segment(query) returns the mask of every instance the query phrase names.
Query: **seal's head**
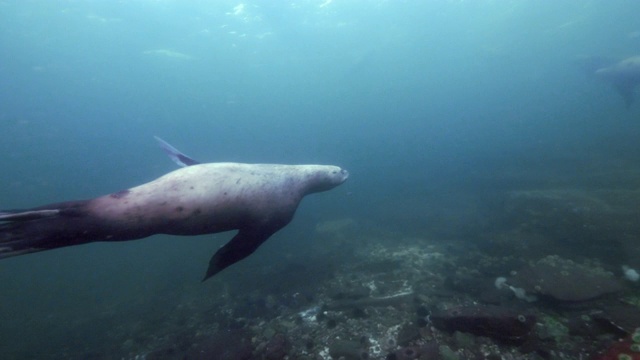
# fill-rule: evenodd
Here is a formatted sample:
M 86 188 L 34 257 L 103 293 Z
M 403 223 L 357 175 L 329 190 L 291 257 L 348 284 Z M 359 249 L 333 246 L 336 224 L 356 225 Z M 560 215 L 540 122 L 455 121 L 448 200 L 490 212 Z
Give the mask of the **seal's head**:
M 307 193 L 312 193 L 326 191 L 331 189 L 341 184 L 346 181 L 349 175 L 348 171 L 336 166 L 322 165 L 306 165 L 307 189 Z

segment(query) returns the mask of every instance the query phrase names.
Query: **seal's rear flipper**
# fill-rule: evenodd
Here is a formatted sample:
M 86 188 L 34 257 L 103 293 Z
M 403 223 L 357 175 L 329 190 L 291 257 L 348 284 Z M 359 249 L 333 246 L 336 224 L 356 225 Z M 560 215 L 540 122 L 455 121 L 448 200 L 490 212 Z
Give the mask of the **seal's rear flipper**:
M 273 231 L 258 231 L 254 229 L 250 230 L 245 230 L 241 229 L 228 243 L 223 246 L 215 253 L 211 259 L 205 276 L 202 281 L 207 280 L 229 266 L 243 259 L 251 254 L 265 241 L 273 234 Z
M 15 211 L 8 211 L 0 212 L 0 259 L 45 250 L 47 249 L 39 245 L 42 241 L 42 237 L 35 233 L 31 232 L 35 228 L 34 224 L 43 222 L 40 220 L 54 217 L 59 214 L 59 210 L 55 209 L 51 210 L 37 210 Z
M 167 153 L 171 160 L 180 166 L 183 167 L 200 164 L 201 163 L 197 161 L 184 154 L 175 148 L 165 141 L 155 135 L 154 137 L 158 142 L 161 148 Z
M 0 259 L 30 253 L 88 242 L 86 237 L 91 235 L 92 228 L 79 220 L 83 218 L 81 209 L 86 202 L 82 201 L 53 204 L 33 209 L 0 211 Z
M 0 222 L 5 221 L 25 221 L 39 219 L 48 217 L 55 216 L 61 211 L 57 209 L 51 210 L 39 210 L 17 211 L 12 211 L 0 212 Z

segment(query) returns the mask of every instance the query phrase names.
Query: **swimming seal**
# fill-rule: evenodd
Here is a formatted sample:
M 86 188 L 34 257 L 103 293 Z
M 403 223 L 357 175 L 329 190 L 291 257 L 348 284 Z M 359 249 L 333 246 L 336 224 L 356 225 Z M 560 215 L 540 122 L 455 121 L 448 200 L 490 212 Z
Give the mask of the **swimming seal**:
M 139 239 L 158 234 L 183 235 L 198 235 L 238 230 L 237 234 L 213 255 L 203 281 L 250 255 L 267 239 L 290 222 L 302 198 L 308 194 L 329 190 L 343 183 L 348 177 L 348 172 L 336 166 L 223 163 L 199 163 L 157 138 L 163 148 L 175 162 L 184 167 L 145 184 L 89 200 L 73 201 L 51 204 L 25 210 L 0 211 L 0 258 L 8 257 L 97 241 L 125 241 Z
M 595 76 L 603 79 L 611 83 L 616 90 L 624 99 L 626 107 L 630 108 L 634 101 L 634 94 L 635 90 L 640 84 L 640 56 L 632 56 L 634 57 L 627 58 L 609 66 L 600 68 L 595 71 Z

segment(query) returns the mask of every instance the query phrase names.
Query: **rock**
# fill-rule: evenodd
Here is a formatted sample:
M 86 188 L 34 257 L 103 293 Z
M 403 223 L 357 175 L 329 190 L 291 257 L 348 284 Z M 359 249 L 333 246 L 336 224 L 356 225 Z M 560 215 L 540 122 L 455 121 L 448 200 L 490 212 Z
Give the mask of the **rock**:
M 441 345 L 439 349 L 439 352 L 442 360 L 459 360 L 459 355 L 446 345 Z
M 187 353 L 186 359 L 193 360 L 206 360 L 210 359 L 227 360 L 248 360 L 252 359 L 252 350 L 250 336 L 247 332 L 241 329 L 234 330 L 224 330 L 220 331 L 196 346 Z
M 391 353 L 387 358 L 388 359 L 402 360 L 425 359 L 437 359 L 439 356 L 439 350 L 438 345 L 434 343 L 430 343 L 422 346 L 415 346 L 405 347 L 397 350 Z
M 640 328 L 640 310 L 637 306 L 620 303 L 618 304 L 608 305 L 603 307 L 602 311 L 593 314 L 592 317 L 594 321 L 603 326 L 609 327 L 612 331 L 625 333 L 629 334 L 635 331 L 635 329 Z
M 473 336 L 467 333 L 456 331 L 454 334 L 454 339 L 455 343 L 458 348 L 470 348 L 475 345 L 475 340 Z
M 479 336 L 486 336 L 501 341 L 511 343 L 520 343 L 526 340 L 536 321 L 536 317 L 532 315 L 520 312 L 507 308 L 489 305 L 471 305 L 469 306 L 461 306 L 455 307 L 445 310 L 434 311 L 430 318 L 434 326 L 439 329 L 450 332 L 460 331 L 470 333 Z
M 398 333 L 397 340 L 397 344 L 402 346 L 406 346 L 412 341 L 420 338 L 419 328 L 413 324 L 406 324 L 402 326 Z
M 617 189 L 587 190 L 566 188 L 519 191 L 511 192 L 505 200 L 505 220 L 514 225 L 523 233 L 541 234 L 548 239 L 547 246 L 556 248 L 555 252 L 562 251 L 563 255 L 576 254 L 589 257 L 596 256 L 613 264 L 625 255 L 629 234 L 637 234 L 640 230 L 640 224 L 637 220 L 640 214 L 637 204 L 640 199 L 640 192 L 635 190 Z
M 267 360 L 279 360 L 284 359 L 287 355 L 289 350 L 291 346 L 289 342 L 283 334 L 275 334 L 269 341 L 266 346 L 264 354 L 264 358 Z
M 610 348 L 598 357 L 595 359 L 600 360 L 636 360 L 640 359 L 640 331 L 636 330 L 636 331 L 624 339 L 623 339 L 612 344 Z
M 421 352 L 419 347 L 404 347 L 406 348 L 400 349 L 395 352 L 396 360 L 409 360 L 416 359 L 420 357 Z
M 330 345 L 329 349 L 329 353 L 332 358 L 338 360 L 341 356 L 346 360 L 365 360 L 369 358 L 367 349 L 363 349 L 360 342 L 354 341 L 340 340 L 336 340 Z
M 508 283 L 515 287 L 524 289 L 527 293 L 550 298 L 559 301 L 573 302 L 590 300 L 606 294 L 614 293 L 623 289 L 622 285 L 612 274 L 597 267 L 582 265 L 570 260 L 563 259 L 557 256 L 548 256 L 519 270 L 508 279 Z

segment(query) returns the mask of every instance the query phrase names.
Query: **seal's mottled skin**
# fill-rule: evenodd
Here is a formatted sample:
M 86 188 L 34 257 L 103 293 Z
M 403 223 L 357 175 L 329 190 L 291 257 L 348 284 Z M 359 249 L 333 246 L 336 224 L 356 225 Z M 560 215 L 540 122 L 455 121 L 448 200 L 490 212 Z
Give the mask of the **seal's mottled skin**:
M 167 174 L 151 182 L 132 188 L 89 200 L 53 204 L 23 211 L 0 212 L 0 258 L 97 241 L 122 241 L 138 239 L 156 234 L 195 235 L 214 233 L 238 229 L 238 233 L 231 241 L 217 251 L 211 260 L 205 279 L 209 278 L 225 268 L 249 255 L 270 236 L 290 222 L 302 198 L 307 194 L 329 190 L 345 181 L 348 176 L 347 172 L 336 166 L 221 163 L 206 163 L 185 167 Z

